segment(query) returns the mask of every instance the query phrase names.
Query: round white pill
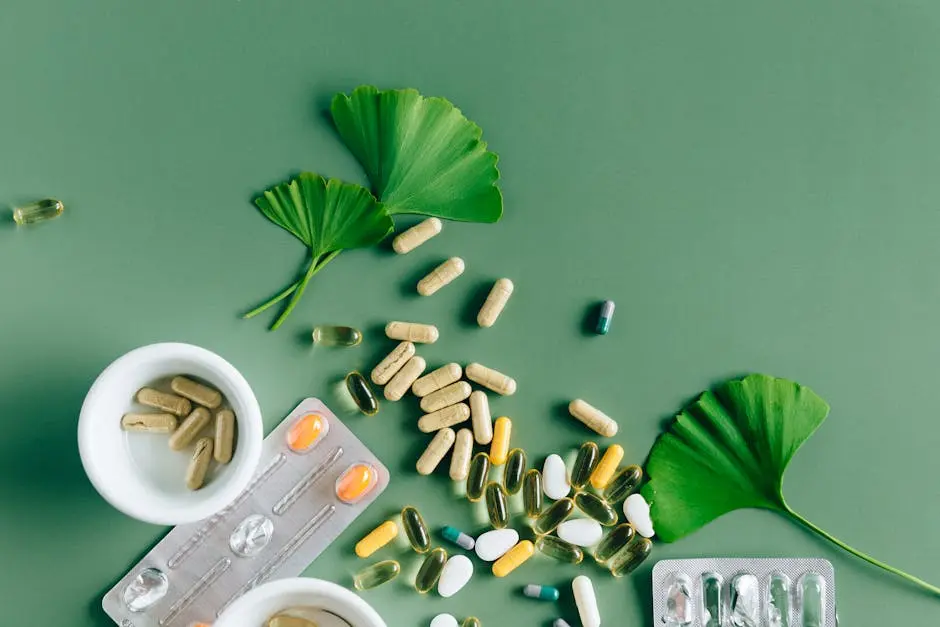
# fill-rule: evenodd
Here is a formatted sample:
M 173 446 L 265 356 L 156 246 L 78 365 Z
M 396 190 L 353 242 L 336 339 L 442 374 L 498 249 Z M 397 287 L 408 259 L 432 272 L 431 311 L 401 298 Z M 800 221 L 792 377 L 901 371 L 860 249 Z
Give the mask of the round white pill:
M 545 495 L 550 499 L 557 500 L 564 498 L 570 493 L 570 486 L 564 461 L 559 454 L 551 454 L 545 460 L 542 473 L 543 479 L 543 490 Z
M 581 622 L 583 627 L 600 627 L 601 623 L 601 619 L 593 585 L 590 579 L 586 576 L 581 575 L 575 578 L 572 583 L 572 589 Z
M 592 546 L 600 541 L 603 535 L 603 529 L 599 522 L 592 519 L 575 519 L 562 522 L 557 528 L 556 532 L 559 538 L 577 546 L 586 547 Z
M 449 614 L 440 614 L 431 619 L 430 627 L 458 627 L 458 622 L 456 618 Z
M 517 531 L 513 529 L 506 528 L 506 529 L 493 530 L 483 533 L 477 538 L 475 546 L 475 551 L 479 558 L 484 561 L 491 562 L 497 560 L 519 542 L 519 535 Z
M 438 592 L 441 596 L 446 598 L 452 596 L 461 590 L 470 580 L 473 574 L 473 565 L 469 558 L 463 555 L 456 555 L 447 560 L 440 576 L 438 583 Z
M 650 507 L 641 494 L 636 493 L 627 497 L 622 508 L 628 521 L 636 530 L 640 535 L 646 538 L 650 538 L 655 535 L 654 528 L 650 514 Z

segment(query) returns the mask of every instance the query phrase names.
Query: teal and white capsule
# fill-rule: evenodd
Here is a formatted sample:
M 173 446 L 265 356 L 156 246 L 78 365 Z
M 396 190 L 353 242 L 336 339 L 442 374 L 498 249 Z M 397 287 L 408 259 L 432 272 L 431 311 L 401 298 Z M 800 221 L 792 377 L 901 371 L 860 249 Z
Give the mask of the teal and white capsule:
M 473 550 L 475 546 L 475 540 L 467 534 L 451 526 L 444 526 L 441 530 L 441 536 L 446 540 L 468 551 Z
M 551 601 L 556 601 L 559 599 L 560 593 L 557 588 L 550 586 L 545 586 L 537 584 L 527 584 L 523 590 L 523 594 L 527 597 L 540 600 Z
M 595 331 L 598 335 L 606 335 L 609 331 L 616 304 L 611 300 L 606 300 L 601 304 L 600 312 Z

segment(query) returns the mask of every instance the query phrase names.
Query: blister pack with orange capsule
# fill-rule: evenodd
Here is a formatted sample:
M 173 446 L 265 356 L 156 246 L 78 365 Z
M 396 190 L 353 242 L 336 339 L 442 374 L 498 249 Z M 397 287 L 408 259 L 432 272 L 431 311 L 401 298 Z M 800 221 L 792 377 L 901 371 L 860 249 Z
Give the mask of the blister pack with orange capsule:
M 302 402 L 265 438 L 258 470 L 246 489 L 231 504 L 207 520 L 175 527 L 103 597 L 102 607 L 120 627 L 186 627 L 200 623 L 211 624 L 232 601 L 266 581 L 298 575 L 386 489 L 390 472 L 319 399 L 309 398 Z

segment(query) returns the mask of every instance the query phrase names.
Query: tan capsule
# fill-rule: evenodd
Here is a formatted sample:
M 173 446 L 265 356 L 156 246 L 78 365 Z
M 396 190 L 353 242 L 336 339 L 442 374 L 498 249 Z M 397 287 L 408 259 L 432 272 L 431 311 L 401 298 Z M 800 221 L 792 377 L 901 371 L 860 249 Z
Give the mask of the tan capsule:
M 581 399 L 575 399 L 569 403 L 569 411 L 572 416 L 600 435 L 607 437 L 611 437 L 615 436 L 618 430 L 618 423 L 602 412 Z
M 473 446 L 473 437 L 472 432 L 468 429 L 461 429 L 457 432 L 454 446 L 449 473 L 450 477 L 453 481 L 465 481 L 469 473 L 470 462 Z
M 420 295 L 425 296 L 432 295 L 461 275 L 465 269 L 465 263 L 460 257 L 452 257 L 440 265 L 419 281 L 417 285 L 417 290 Z
M 191 443 L 208 424 L 212 416 L 207 408 L 197 407 L 187 417 L 173 433 L 169 439 L 169 445 L 172 450 L 181 450 Z
M 420 418 L 418 422 L 419 430 L 425 433 L 429 433 L 443 428 L 452 426 L 466 421 L 470 415 L 470 410 L 467 404 L 463 403 L 459 403 L 425 415 Z
M 415 467 L 420 475 L 430 475 L 446 455 L 455 442 L 456 434 L 451 428 L 445 428 L 438 431 L 418 460 Z
M 386 335 L 391 339 L 421 343 L 431 344 L 437 341 L 439 336 L 438 330 L 434 325 L 396 321 L 392 321 L 387 324 L 385 328 Z
M 232 459 L 235 431 L 235 414 L 230 410 L 224 409 L 216 412 L 215 425 L 215 434 L 214 457 L 217 462 L 224 464 L 228 463 Z
M 371 380 L 377 385 L 385 385 L 404 365 L 410 359 L 414 356 L 416 349 L 414 344 L 409 341 L 402 342 L 385 357 L 371 372 Z
M 493 428 L 490 410 L 488 402 L 488 398 L 484 392 L 478 390 L 472 392 L 469 398 L 471 411 L 473 432 L 475 440 L 478 444 L 485 445 L 491 442 L 493 435 Z
M 193 410 L 189 400 L 175 395 L 148 388 L 143 388 L 138 391 L 136 397 L 138 402 L 144 405 L 165 411 L 180 417 L 188 415 Z
M 477 316 L 478 325 L 482 327 L 491 327 L 496 321 L 503 310 L 514 290 L 514 284 L 509 278 L 501 278 L 495 282 Z
M 441 232 L 442 228 L 442 223 L 440 219 L 431 217 L 425 220 L 401 233 L 394 238 L 392 245 L 396 253 L 401 254 L 405 254 L 416 248 Z
M 213 438 L 205 437 L 198 440 L 192 457 L 188 466 L 186 474 L 186 484 L 188 489 L 193 490 L 197 490 L 203 486 L 212 456 L 213 450 Z
M 467 366 L 465 370 L 467 378 L 499 394 L 508 396 L 513 394 L 516 390 L 516 384 L 515 380 L 495 370 L 486 367 L 478 363 L 472 363 Z
M 185 377 L 177 376 L 172 379 L 170 386 L 175 393 L 209 409 L 217 409 L 221 404 L 222 400 L 222 396 L 220 392 L 207 386 L 201 384 Z
M 396 373 L 384 388 L 384 394 L 387 400 L 392 401 L 400 400 L 424 370 L 426 366 L 425 360 L 419 356 L 414 356 Z
M 463 373 L 462 367 L 456 363 L 451 363 L 437 369 L 418 379 L 412 386 L 412 392 L 419 397 L 423 397 L 444 387 L 460 380 Z
M 432 393 L 424 397 L 420 402 L 420 406 L 423 411 L 430 413 L 450 406 L 465 400 L 469 397 L 472 391 L 470 384 L 464 381 L 458 381 Z
M 177 426 L 177 418 L 173 414 L 165 413 L 127 413 L 122 418 L 121 423 L 122 429 L 126 431 L 167 434 L 173 432 Z

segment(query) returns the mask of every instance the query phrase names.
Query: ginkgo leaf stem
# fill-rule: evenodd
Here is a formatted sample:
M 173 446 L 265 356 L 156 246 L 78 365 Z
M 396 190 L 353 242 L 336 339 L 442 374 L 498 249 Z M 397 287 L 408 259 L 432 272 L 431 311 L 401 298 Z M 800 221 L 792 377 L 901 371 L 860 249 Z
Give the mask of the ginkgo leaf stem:
M 337 250 L 321 256 L 316 259 L 311 261 L 310 265 L 305 275 L 297 285 L 296 290 L 293 291 L 293 296 L 281 314 L 270 327 L 272 331 L 277 329 L 286 319 L 293 310 L 302 297 L 309 282 L 326 264 L 338 255 L 341 251 Z
M 249 319 L 261 313 L 270 307 L 279 302 L 293 293 L 301 283 L 302 279 L 298 279 L 296 282 L 278 294 L 259 306 L 243 315 L 243 319 Z

